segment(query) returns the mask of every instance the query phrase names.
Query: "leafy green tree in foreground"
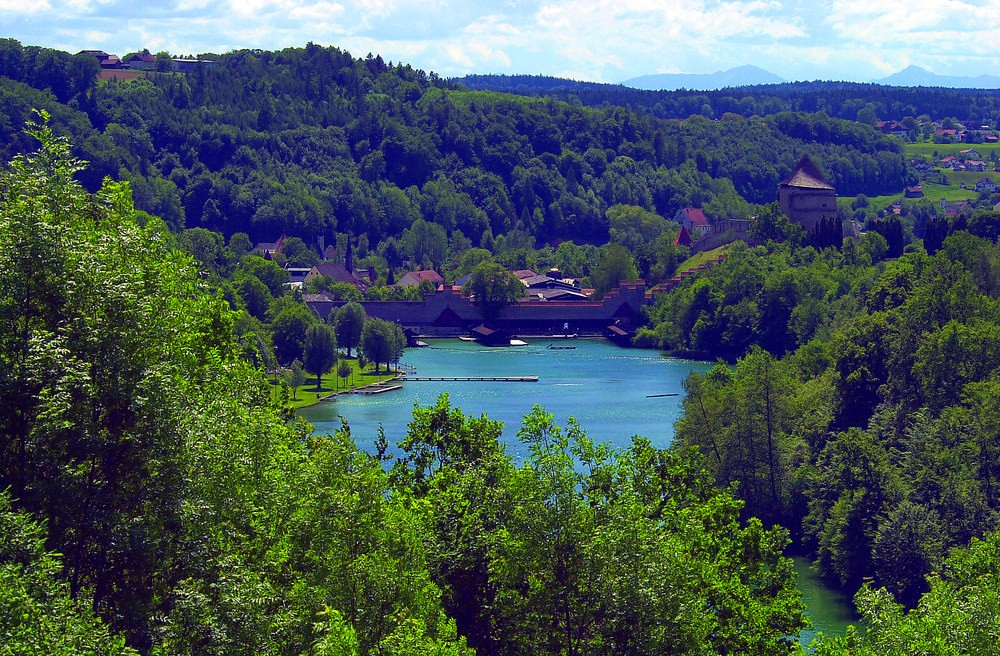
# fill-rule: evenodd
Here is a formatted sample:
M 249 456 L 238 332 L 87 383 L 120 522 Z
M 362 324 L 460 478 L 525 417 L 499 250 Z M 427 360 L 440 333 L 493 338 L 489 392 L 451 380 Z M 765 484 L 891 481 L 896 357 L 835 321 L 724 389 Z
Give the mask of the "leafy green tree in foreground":
M 419 514 L 388 494 L 388 478 L 377 460 L 358 451 L 346 429 L 329 438 L 313 438 L 302 424 L 288 424 L 270 402 L 269 387 L 234 338 L 228 302 L 206 291 L 194 260 L 162 239 L 155 226 L 137 226 L 127 187 L 109 182 L 98 195 L 87 194 L 76 181 L 68 144 L 41 124 L 30 130 L 43 144 L 37 153 L 15 159 L 0 181 L 0 489 L 9 490 L 11 506 L 32 516 L 8 512 L 7 492 L 0 499 L 0 654 L 125 653 L 123 643 L 147 654 L 469 654 L 440 605 L 440 591 L 429 579 Z
M 790 562 L 780 556 L 788 538 L 782 529 L 764 530 L 758 519 L 740 524 L 740 504 L 679 455 L 654 448 L 640 437 L 622 453 L 592 442 L 573 421 L 566 431 L 554 424 L 552 416 L 537 407 L 525 418 L 518 437 L 531 449 L 527 462 L 517 468 L 499 443 L 500 425 L 485 418 L 466 418 L 442 396 L 435 407 L 417 409 L 402 447 L 405 453 L 391 472 L 396 484 L 426 502 L 428 539 L 437 546 L 430 555 L 430 570 L 445 593 L 444 605 L 457 620 L 459 630 L 481 654 L 506 654 L 793 653 L 792 636 L 805 624 Z
M 852 629 L 845 637 L 819 639 L 812 644 L 819 656 L 880 656 L 884 654 L 921 655 L 996 654 L 998 650 L 997 637 L 1000 633 L 1000 589 L 996 583 L 1000 573 L 1000 533 L 991 533 L 983 539 L 973 539 L 968 547 L 954 550 L 945 563 L 942 571 L 928 576 L 930 590 L 922 596 L 916 608 L 906 612 L 885 589 L 875 589 L 866 584 L 856 596 L 856 602 L 866 626 L 864 634 Z
M 59 656 L 135 654 L 133 650 L 126 648 L 122 637 L 111 635 L 107 628 L 95 617 L 90 607 L 91 600 L 84 597 L 71 598 L 68 584 L 58 578 L 62 567 L 60 557 L 44 549 L 45 530 L 25 513 L 12 510 L 9 495 L 0 491 L 0 607 L 0 654 Z

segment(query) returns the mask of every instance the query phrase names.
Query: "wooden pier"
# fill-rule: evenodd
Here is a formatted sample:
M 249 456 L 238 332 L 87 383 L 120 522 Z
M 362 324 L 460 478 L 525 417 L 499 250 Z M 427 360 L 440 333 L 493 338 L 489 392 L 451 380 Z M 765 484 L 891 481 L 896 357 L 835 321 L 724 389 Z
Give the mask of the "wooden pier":
M 371 386 L 354 390 L 354 393 L 364 395 L 372 395 L 379 394 L 395 390 L 401 389 L 402 385 L 374 385 Z
M 478 382 L 538 382 L 539 378 L 536 374 L 536 376 L 416 376 L 404 375 L 401 379 L 408 382 L 413 381 L 419 381 Z

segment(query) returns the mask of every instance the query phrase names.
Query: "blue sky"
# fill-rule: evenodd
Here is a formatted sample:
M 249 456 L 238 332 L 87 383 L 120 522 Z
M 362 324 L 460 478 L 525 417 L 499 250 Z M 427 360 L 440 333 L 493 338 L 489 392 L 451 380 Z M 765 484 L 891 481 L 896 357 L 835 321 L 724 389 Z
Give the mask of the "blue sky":
M 652 73 L 709 73 L 751 63 L 789 80 L 831 79 L 869 81 L 915 64 L 940 75 L 1000 74 L 1000 0 L 728 0 L 363 0 L 340 2 L 333 0 L 168 0 L 152 3 L 115 0 L 0 0 L 0 36 L 18 39 L 23 45 L 40 45 L 73 52 L 96 47 L 121 55 L 144 48 L 181 55 L 249 48 L 277 49 L 314 43 L 341 47 L 360 57 L 370 52 L 449 77 L 472 73 L 543 74 L 611 83 Z

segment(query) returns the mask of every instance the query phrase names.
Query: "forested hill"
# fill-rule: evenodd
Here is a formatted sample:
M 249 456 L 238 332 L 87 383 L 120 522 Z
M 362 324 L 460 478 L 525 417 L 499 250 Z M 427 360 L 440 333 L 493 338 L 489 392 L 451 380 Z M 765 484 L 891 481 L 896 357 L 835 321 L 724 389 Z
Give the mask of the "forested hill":
M 746 203 L 772 202 L 777 184 L 807 152 L 843 195 L 897 192 L 908 179 L 900 146 L 869 127 L 816 114 L 786 112 L 763 117 L 726 116 L 726 120 L 665 121 L 615 106 L 589 108 L 557 100 L 464 90 L 433 75 L 374 57 L 358 60 L 342 50 L 311 45 L 276 52 L 240 51 L 216 57 L 218 64 L 187 75 L 159 74 L 127 82 L 96 83 L 96 69 L 82 56 L 24 46 L 10 39 L 0 42 L 0 156 L 7 158 L 28 146 L 19 131 L 35 106 L 49 110 L 55 130 L 70 135 L 79 156 L 91 162 L 83 181 L 94 190 L 105 176 L 131 181 L 137 207 L 162 218 L 173 228 L 207 227 L 228 235 L 242 231 L 261 241 L 284 233 L 308 239 L 335 232 L 366 233 L 372 243 L 400 235 L 418 217 L 441 224 L 453 238 L 477 244 L 505 233 L 547 244 L 562 239 L 599 242 L 607 239 L 606 209 L 616 204 L 637 205 L 669 217 L 686 205 L 702 206 L 714 219 L 747 213 Z
M 870 109 L 876 117 L 887 120 L 900 120 L 908 116 L 953 117 L 970 124 L 995 123 L 1000 114 L 1000 90 L 896 87 L 877 84 L 829 81 L 813 81 L 731 88 L 711 91 L 693 90 L 660 91 L 642 90 L 621 85 L 584 82 L 545 76 L 513 75 L 472 75 L 450 80 L 470 89 L 499 91 L 523 95 L 552 97 L 589 106 L 615 105 L 660 118 L 683 119 L 695 114 L 718 118 L 728 112 L 743 116 L 768 115 L 784 112 L 823 112 L 832 117 L 854 121 L 861 109 Z

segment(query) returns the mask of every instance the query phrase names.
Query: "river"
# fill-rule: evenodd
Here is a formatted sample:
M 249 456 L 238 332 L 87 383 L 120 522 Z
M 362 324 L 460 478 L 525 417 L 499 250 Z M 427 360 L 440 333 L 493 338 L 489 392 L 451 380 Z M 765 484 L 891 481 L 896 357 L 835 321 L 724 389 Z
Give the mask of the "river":
M 616 448 L 628 448 L 632 435 L 641 435 L 662 449 L 671 444 L 674 424 L 681 412 L 682 382 L 692 372 L 707 372 L 711 363 L 669 358 L 653 350 L 624 349 L 605 341 L 587 339 L 533 340 L 525 347 L 487 348 L 473 342 L 431 339 L 429 348 L 406 349 L 401 365 L 414 368 L 418 377 L 515 377 L 538 376 L 538 382 L 404 382 L 401 389 L 371 396 L 349 395 L 299 411 L 321 434 L 338 430 L 341 416 L 347 419 L 357 445 L 372 453 L 378 429 L 382 425 L 391 448 L 404 437 L 414 404 L 432 405 L 442 393 L 448 392 L 452 405 L 471 415 L 485 414 L 504 423 L 502 438 L 510 455 L 521 461 L 528 451 L 515 437 L 522 417 L 537 404 L 554 415 L 560 426 L 573 416 L 592 440 L 608 442 Z M 840 636 L 855 618 L 850 601 L 827 587 L 810 572 L 804 559 L 796 559 L 799 587 L 815 627 L 799 638 L 807 646 L 817 632 Z

